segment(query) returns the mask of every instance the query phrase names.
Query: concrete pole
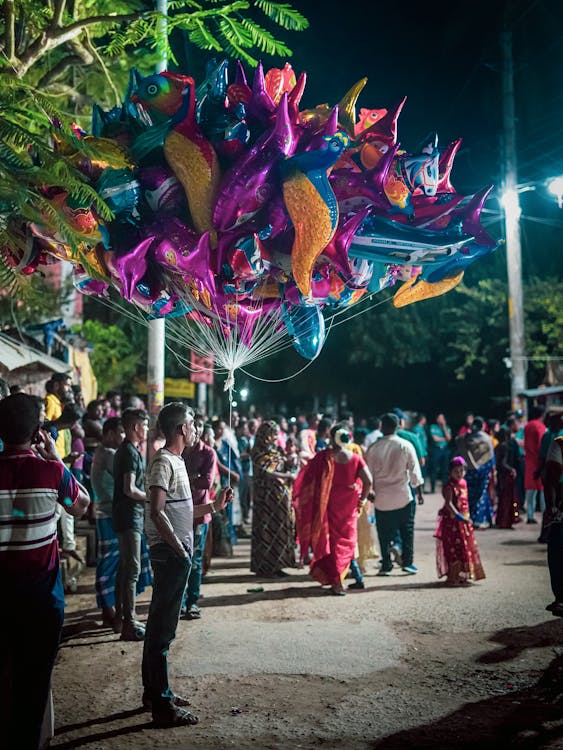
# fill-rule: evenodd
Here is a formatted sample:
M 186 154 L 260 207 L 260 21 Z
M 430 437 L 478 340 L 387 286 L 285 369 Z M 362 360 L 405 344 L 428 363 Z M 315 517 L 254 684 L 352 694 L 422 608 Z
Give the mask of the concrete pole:
M 522 278 L 520 218 L 521 213 L 517 188 L 517 167 L 512 43 L 512 32 L 505 31 L 500 34 L 503 53 L 503 72 L 502 83 L 504 147 L 504 188 L 503 205 L 504 209 L 508 286 L 509 291 L 508 308 L 510 344 L 511 399 L 512 409 L 525 409 L 526 400 L 518 396 L 526 387 L 527 362 L 525 352 L 524 318 Z
M 152 432 L 156 424 L 157 417 L 164 402 L 165 354 L 165 318 L 149 320 L 148 338 L 147 384 L 148 392 L 148 409 Z M 156 0 L 156 9 L 165 16 L 167 15 L 167 0 Z M 164 55 L 157 67 L 157 73 L 166 70 L 167 64 L 166 55 Z M 161 22 L 159 32 L 164 36 L 167 32 L 166 20 L 164 17 Z M 149 455 L 153 444 L 153 440 L 149 440 Z

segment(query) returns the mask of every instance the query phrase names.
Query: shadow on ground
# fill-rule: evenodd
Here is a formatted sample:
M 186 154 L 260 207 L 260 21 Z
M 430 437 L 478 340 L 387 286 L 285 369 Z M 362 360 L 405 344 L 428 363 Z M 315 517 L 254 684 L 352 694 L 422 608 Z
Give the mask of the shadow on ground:
M 146 720 L 130 725 L 117 727 L 112 729 L 110 728 L 104 731 L 96 731 L 91 734 L 61 742 L 57 742 L 56 746 L 57 750 L 64 750 L 81 747 L 92 743 L 99 742 L 117 737 L 137 733 L 149 729 L 153 726 L 150 720 L 150 714 L 146 714 Z M 142 707 L 132 710 L 119 712 L 77 723 L 59 727 L 54 731 L 57 738 L 66 733 L 99 725 L 110 724 L 113 722 L 119 722 L 134 717 L 141 716 L 145 713 Z
M 508 628 L 498 631 L 488 639 L 492 642 L 500 644 L 501 648 L 483 654 L 477 661 L 484 664 L 498 663 L 508 661 L 516 658 L 526 649 L 535 648 L 563 646 L 563 618 L 553 617 L 550 621 L 545 621 L 534 626 Z
M 466 704 L 456 711 L 434 722 L 390 735 L 374 743 L 373 750 L 502 750 L 506 749 L 527 750 L 561 747 L 563 742 L 563 656 L 558 656 L 532 688 L 477 702 Z

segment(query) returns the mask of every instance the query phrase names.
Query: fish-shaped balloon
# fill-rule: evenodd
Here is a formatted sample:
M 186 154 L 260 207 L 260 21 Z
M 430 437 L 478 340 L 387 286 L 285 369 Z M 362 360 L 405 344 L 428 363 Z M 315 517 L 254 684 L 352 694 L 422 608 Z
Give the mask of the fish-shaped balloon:
M 332 238 L 337 228 L 339 215 L 338 203 L 329 182 L 328 173 L 350 142 L 349 138 L 344 132 L 339 132 L 334 135 L 325 137 L 325 148 L 306 152 L 287 160 L 284 166 L 283 191 L 284 201 L 294 227 L 295 236 L 291 252 L 293 277 L 301 293 L 309 296 L 311 289 L 311 277 L 315 262 Z

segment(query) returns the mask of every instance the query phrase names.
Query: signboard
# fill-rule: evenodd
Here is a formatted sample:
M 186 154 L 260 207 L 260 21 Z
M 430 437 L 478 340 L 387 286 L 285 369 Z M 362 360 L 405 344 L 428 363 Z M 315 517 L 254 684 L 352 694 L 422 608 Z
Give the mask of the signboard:
M 192 400 L 195 399 L 195 384 L 189 380 L 185 379 L 165 378 L 164 385 L 164 396 L 167 398 L 179 398 Z M 138 393 L 147 394 L 147 385 L 145 381 L 137 380 L 135 382 L 135 388 Z
M 214 361 L 213 354 L 211 353 L 204 357 L 200 356 L 193 351 L 190 352 L 191 372 L 190 378 L 193 383 L 204 383 L 209 385 L 213 385 L 213 371 Z

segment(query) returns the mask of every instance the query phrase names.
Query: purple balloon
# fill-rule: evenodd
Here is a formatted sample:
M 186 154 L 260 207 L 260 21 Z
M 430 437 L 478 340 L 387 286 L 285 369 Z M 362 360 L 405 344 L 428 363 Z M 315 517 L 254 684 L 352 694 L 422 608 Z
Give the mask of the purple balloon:
M 154 242 L 150 249 L 150 255 L 161 267 L 173 273 L 189 273 L 193 263 L 192 255 L 198 244 L 198 235 L 174 216 L 161 221 L 152 228 L 154 235 Z
M 350 169 L 334 169 L 329 178 L 332 187 L 342 210 L 344 214 L 350 211 L 356 211 L 368 202 L 372 204 L 377 209 L 386 213 L 389 211 L 389 203 L 384 192 L 384 184 L 388 176 L 398 148 L 398 145 L 388 148 L 388 150 L 373 169 L 357 172 Z
M 331 263 L 334 268 L 342 274 L 343 278 L 347 281 L 353 274 L 348 253 L 349 248 L 355 234 L 362 222 L 366 218 L 370 211 L 370 207 L 366 206 L 349 219 L 342 225 L 338 227 L 332 239 L 323 251 L 320 257 L 325 258 Z
M 257 119 L 264 125 L 269 125 L 276 109 L 276 105 L 267 91 L 265 85 L 265 78 L 262 64 L 260 61 L 256 68 L 253 83 L 251 96 L 246 108 L 249 117 Z
M 135 295 L 138 283 L 140 283 L 147 271 L 148 266 L 147 259 L 147 253 L 155 237 L 151 236 L 142 241 L 124 253 L 116 256 L 114 253 L 111 264 L 111 271 L 116 274 L 119 281 L 123 297 L 128 301 L 132 301 Z
M 281 98 L 273 128 L 262 135 L 248 153 L 227 173 L 217 196 L 213 218 L 214 227 L 224 231 L 231 230 L 249 220 L 272 199 L 279 190 L 279 186 L 274 179 L 274 168 L 281 157 L 293 155 L 297 142 L 294 130 L 289 120 L 286 93 Z
M 107 282 L 91 278 L 90 276 L 83 271 L 81 267 L 75 267 L 73 270 L 73 283 L 76 289 L 82 293 L 89 296 L 107 296 L 107 292 L 109 288 L 109 284 Z
M 162 166 L 151 166 L 140 169 L 137 174 L 137 178 L 141 186 L 144 198 L 150 209 L 157 215 L 164 213 L 176 213 L 187 208 L 184 190 L 172 171 Z

